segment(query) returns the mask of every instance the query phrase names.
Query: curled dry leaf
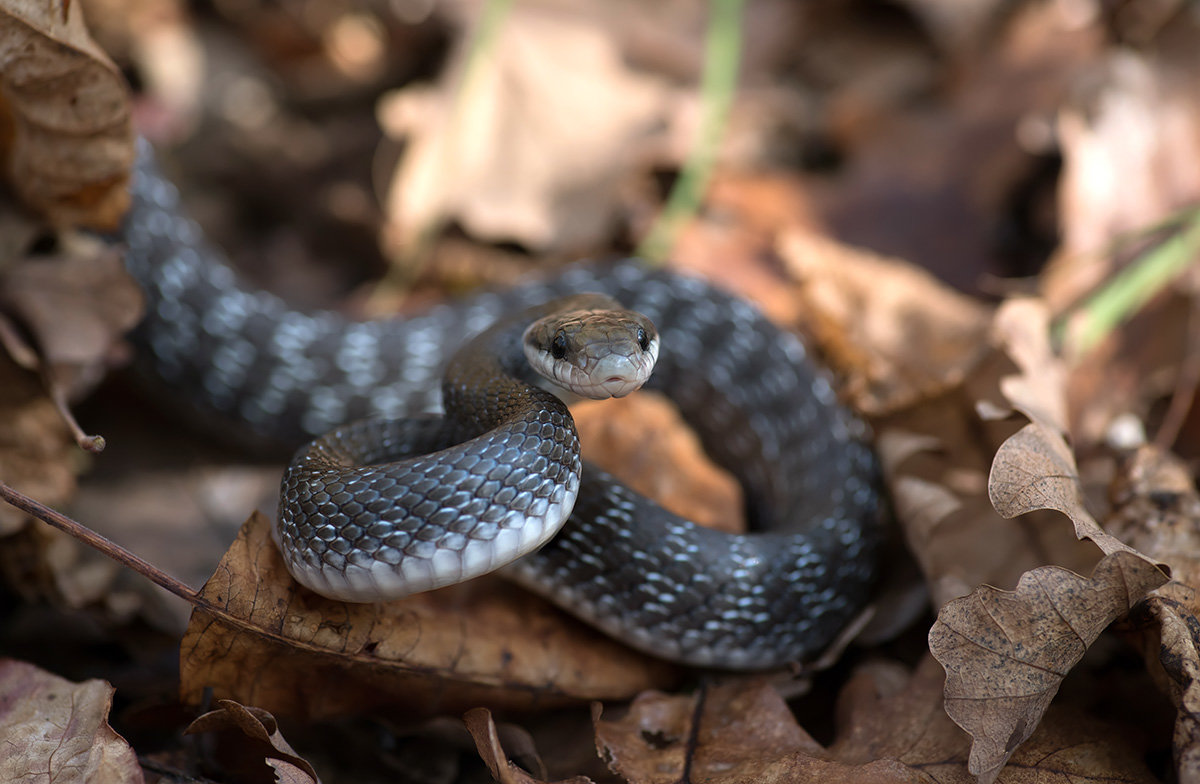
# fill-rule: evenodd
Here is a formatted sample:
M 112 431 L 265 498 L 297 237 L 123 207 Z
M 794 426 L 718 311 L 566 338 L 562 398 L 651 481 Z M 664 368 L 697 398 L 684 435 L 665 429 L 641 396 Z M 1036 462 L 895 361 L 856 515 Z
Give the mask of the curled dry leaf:
M 215 737 L 215 742 L 210 748 L 219 765 L 227 772 L 235 775 L 240 780 L 253 780 L 261 777 L 268 765 L 278 770 L 284 776 L 281 780 L 298 784 L 318 784 L 319 779 L 311 764 L 296 754 L 281 733 L 273 716 L 267 711 L 254 707 L 247 707 L 231 700 L 218 700 L 219 709 L 201 715 L 187 727 L 184 734 L 207 734 Z
M 1061 360 L 1053 354 L 1049 341 L 1049 317 L 1044 305 L 1034 300 L 1016 300 L 1006 303 L 997 314 L 994 335 L 1021 372 L 1001 380 L 1001 391 L 1012 406 L 1032 421 L 1002 444 L 993 461 L 988 481 L 988 494 L 997 512 L 1008 518 L 1043 509 L 1052 509 L 1067 515 L 1074 524 L 1077 537 L 1091 540 L 1107 555 L 1121 550 L 1135 552 L 1131 547 L 1103 530 L 1087 509 L 1074 455 L 1066 441 L 1065 378 Z
M 994 453 L 1016 427 L 1010 420 L 979 420 L 975 402 L 998 396 L 998 380 L 1006 370 L 998 353 L 994 353 L 959 387 L 875 423 L 877 450 L 882 458 L 897 521 L 923 574 L 935 606 L 966 594 L 982 583 L 1014 586 L 1023 572 L 1049 562 L 1086 572 L 1092 568 L 1097 558 L 1094 549 L 1077 541 L 1067 526 L 1027 520 L 1006 520 L 997 513 L 988 497 L 988 472 Z M 1044 517 L 1058 517 L 1049 511 Z
M 985 586 L 944 606 L 929 634 L 930 650 L 947 671 L 945 693 L 947 714 L 974 737 L 968 769 L 984 784 L 993 781 L 1015 750 L 1033 733 L 1063 679 L 1108 624 L 1125 613 L 1147 593 L 1168 580 L 1153 564 L 1135 554 L 1121 551 L 1104 557 L 1089 579 L 1057 567 L 1041 567 L 1024 574 L 1014 593 Z
M 489 710 L 482 708 L 475 708 L 465 713 L 464 722 L 475 743 L 480 755 L 487 766 L 494 780 L 502 784 L 543 784 L 545 777 L 544 769 L 540 770 L 536 778 L 510 761 L 503 749 L 497 728 Z M 575 776 L 557 783 L 560 784 L 591 784 L 591 780 L 584 776 Z M 537 767 L 543 768 L 540 759 L 536 759 Z
M 26 663 L 10 659 L 0 659 L 0 781 L 11 782 L 53 781 L 62 784 L 127 784 L 144 782 L 135 752 L 107 723 L 114 690 L 107 682 L 96 680 L 73 683 Z
M 470 35 L 466 35 L 438 88 L 407 88 L 383 103 L 380 122 L 391 135 L 408 137 L 408 150 L 387 194 L 388 244 L 404 254 L 430 225 L 455 218 L 475 237 L 518 242 L 533 249 L 564 251 L 595 248 L 614 224 L 623 177 L 640 161 L 629 147 L 648 141 L 663 124 L 669 90 L 667 80 L 632 70 L 599 20 L 582 13 L 566 13 L 518 3 L 507 16 L 485 54 L 486 66 L 472 69 L 468 64 Z
M 1035 510 L 1050 509 L 1061 512 L 1071 518 L 1077 537 L 1090 539 L 1107 554 L 1123 551 L 1137 553 L 1131 547 L 1103 530 L 1085 506 L 1082 486 L 1074 458 L 1062 435 L 1042 424 L 1030 423 L 1005 442 L 996 455 L 988 482 L 989 495 L 997 511 L 1009 519 Z
M 211 686 L 217 696 L 264 707 L 275 713 L 314 719 L 371 712 L 446 713 L 483 705 L 498 707 L 545 707 L 593 699 L 625 699 L 648 687 L 674 682 L 675 669 L 635 653 L 529 595 L 496 579 L 481 579 L 462 585 L 381 604 L 351 604 L 328 600 L 306 590 L 291 579 L 270 536 L 270 521 L 257 513 L 250 518 L 202 591 L 181 646 L 181 690 L 185 699 L 197 704 L 205 687 Z
M 5 151 L 8 180 L 24 201 L 59 225 L 81 225 L 101 229 L 115 229 L 128 204 L 127 184 L 134 153 L 127 89 L 119 70 L 90 38 L 83 21 L 82 2 L 8 2 L 0 6 L 0 39 L 6 43 L 0 51 L 0 89 L 14 130 Z

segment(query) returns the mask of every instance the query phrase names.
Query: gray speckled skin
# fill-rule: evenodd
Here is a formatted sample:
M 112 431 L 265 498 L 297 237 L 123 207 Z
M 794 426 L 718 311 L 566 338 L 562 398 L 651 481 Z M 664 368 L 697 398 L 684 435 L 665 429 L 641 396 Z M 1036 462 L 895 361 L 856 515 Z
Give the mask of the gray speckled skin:
M 584 267 L 507 292 L 481 294 L 402 321 L 353 322 L 331 312 L 300 313 L 270 294 L 245 288 L 192 222 L 180 215 L 175 189 L 159 176 L 145 150 L 136 173 L 132 206 L 123 230 L 128 268 L 148 292 L 148 315 L 136 332 L 143 366 L 200 410 L 271 439 L 295 444 L 366 416 L 392 419 L 441 410 L 440 378 L 453 352 L 503 314 L 580 290 L 604 292 L 649 317 L 660 331 L 662 352 L 649 386 L 672 397 L 711 455 L 740 479 L 758 532 L 737 537 L 710 531 L 669 514 L 585 464 L 574 510 L 560 533 L 540 550 L 505 569 L 509 576 L 632 645 L 655 655 L 694 665 L 742 669 L 768 668 L 811 657 L 825 647 L 867 600 L 880 528 L 877 469 L 860 424 L 839 405 L 827 380 L 808 363 L 802 343 L 769 323 L 753 307 L 696 279 L 645 268 L 634 261 Z M 324 541 L 326 553 L 290 556 L 367 563 L 369 555 L 346 546 L 363 536 L 385 544 L 390 533 L 382 526 L 366 534 L 385 505 L 359 509 L 333 492 L 324 503 L 329 524 L 293 538 Z M 357 450 L 370 433 L 374 450 L 403 455 L 454 436 L 442 418 L 431 418 L 343 426 L 327 438 L 328 450 Z M 425 546 L 396 540 L 387 546 L 394 552 Z M 363 483 L 377 482 L 371 469 L 360 469 Z

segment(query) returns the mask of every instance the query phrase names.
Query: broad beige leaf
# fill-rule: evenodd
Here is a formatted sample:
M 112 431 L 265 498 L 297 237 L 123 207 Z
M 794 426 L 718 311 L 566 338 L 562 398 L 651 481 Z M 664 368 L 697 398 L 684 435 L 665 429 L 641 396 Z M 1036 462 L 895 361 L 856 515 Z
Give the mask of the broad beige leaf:
M 1033 733 L 1063 679 L 1108 624 L 1125 613 L 1148 592 L 1167 582 L 1167 578 L 1143 557 L 1124 551 L 1105 556 L 1089 579 L 1057 567 L 1041 567 L 1024 574 L 1014 593 L 985 586 L 944 606 L 929 634 L 930 649 L 946 670 L 946 713 L 974 737 L 969 768 L 983 782 L 993 781 L 1015 750 Z
M 7 179 L 24 201 L 57 224 L 115 229 L 128 204 L 128 177 L 134 154 L 128 92 L 119 70 L 90 38 L 83 19 L 82 2 L 43 2 L 39 0 L 9 0 L 0 5 L 0 90 L 12 122 L 12 133 L 5 150 Z
M 74 683 L 26 663 L 10 659 L 0 659 L 0 781 L 21 784 L 53 781 L 57 784 L 136 784 L 144 780 L 135 752 L 107 723 L 114 688 L 100 679 Z
M 469 35 L 464 35 L 442 82 L 435 88 L 411 87 L 386 100 L 380 110 L 382 126 L 393 135 L 407 137 L 407 151 L 387 195 L 389 245 L 401 253 L 414 247 L 428 227 L 444 219 L 457 219 L 471 235 L 488 240 L 515 241 L 533 249 L 563 251 L 595 248 L 616 222 L 622 179 L 642 161 L 630 148 L 650 144 L 665 123 L 671 89 L 666 79 L 636 71 L 625 61 L 601 16 L 591 13 L 562 13 L 532 4 L 515 4 L 484 53 L 482 66 L 467 70 Z
M 269 533 L 270 521 L 257 513 L 250 518 L 204 588 L 181 646 L 181 688 L 184 699 L 198 704 L 206 687 L 213 687 L 215 696 L 261 707 L 279 715 L 318 718 L 379 712 L 438 714 L 483 705 L 498 707 L 546 707 L 594 699 L 624 699 L 650 687 L 670 684 L 677 678 L 674 668 L 635 653 L 537 599 L 497 579 L 479 579 L 463 585 L 380 604 L 349 604 L 326 599 L 301 588 L 288 574 Z
M 992 326 L 992 339 L 1017 366 L 1020 372 L 1001 379 L 1000 388 L 1004 396 L 1014 408 L 1026 415 L 1030 420 L 1065 432 L 1067 428 L 1066 395 L 1066 371 L 1063 361 L 1054 353 L 1050 340 L 1050 319 L 1048 309 L 1042 301 L 1030 298 L 1009 299 L 997 310 Z

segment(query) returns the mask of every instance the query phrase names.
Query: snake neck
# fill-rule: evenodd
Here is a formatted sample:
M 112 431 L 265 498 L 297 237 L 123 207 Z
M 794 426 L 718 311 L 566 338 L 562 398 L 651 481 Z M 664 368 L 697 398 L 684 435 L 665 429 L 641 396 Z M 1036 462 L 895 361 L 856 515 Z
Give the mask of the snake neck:
M 540 378 L 526 361 L 522 346 L 522 334 L 529 321 L 541 315 L 549 306 L 538 306 L 501 320 L 495 327 L 473 339 L 451 358 L 443 378 L 442 391 L 444 406 L 461 429 L 462 438 L 471 438 L 510 422 L 562 415 L 572 422 L 566 404 L 554 394 L 537 386 Z

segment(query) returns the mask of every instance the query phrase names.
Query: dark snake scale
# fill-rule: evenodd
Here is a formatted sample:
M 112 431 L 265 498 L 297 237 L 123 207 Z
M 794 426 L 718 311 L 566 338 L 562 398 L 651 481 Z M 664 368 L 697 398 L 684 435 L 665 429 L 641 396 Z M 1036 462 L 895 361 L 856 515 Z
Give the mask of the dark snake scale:
M 561 505 L 569 492 L 577 442 L 568 411 L 551 396 L 535 389 L 544 408 L 493 437 L 487 434 L 450 454 L 413 458 L 393 472 L 372 464 L 447 446 L 473 434 L 441 416 L 443 373 L 455 351 L 502 316 L 576 292 L 602 292 L 650 318 L 661 336 L 662 352 L 648 387 L 670 396 L 710 454 L 741 481 L 755 533 L 734 535 L 711 531 L 670 514 L 585 462 L 578 476 L 578 496 L 566 525 L 539 550 L 503 568 L 503 573 L 612 635 L 651 654 L 693 665 L 737 669 L 770 668 L 817 655 L 863 607 L 871 584 L 881 527 L 876 463 L 859 422 L 839 405 L 828 380 L 809 363 L 800 340 L 772 325 L 750 305 L 696 279 L 634 262 L 584 266 L 507 291 L 480 294 L 403 320 L 355 322 L 331 312 L 298 312 L 273 295 L 245 287 L 180 208 L 177 194 L 142 150 L 124 230 L 127 266 L 148 294 L 147 316 L 136 332 L 142 367 L 205 415 L 292 447 L 321 435 L 284 475 L 277 539 L 294 574 L 319 566 L 329 578 L 301 579 L 320 593 L 355 600 L 375 600 L 360 587 L 374 579 L 386 594 L 387 568 L 434 573 L 475 545 L 523 540 L 535 547 L 547 534 L 523 531 L 518 513 Z M 404 530 L 393 527 L 397 505 L 419 524 Z M 489 556 L 487 546 L 464 558 L 476 566 Z M 547 472 L 564 482 L 542 482 Z

